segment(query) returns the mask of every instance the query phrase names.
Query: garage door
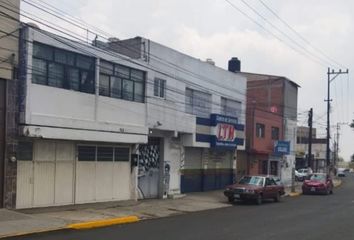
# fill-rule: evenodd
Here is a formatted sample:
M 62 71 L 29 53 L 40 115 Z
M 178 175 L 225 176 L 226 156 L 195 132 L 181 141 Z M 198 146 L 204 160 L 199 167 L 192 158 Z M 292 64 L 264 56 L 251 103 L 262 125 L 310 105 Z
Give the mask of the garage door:
M 119 200 L 126 200 L 130 199 L 130 186 L 131 182 L 130 175 L 130 146 L 104 146 L 82 145 L 77 146 L 78 156 L 76 175 L 76 203 L 84 203 L 108 201 Z
M 74 165 L 75 153 L 74 144 L 67 142 L 41 141 L 35 141 L 34 143 L 30 142 L 20 142 L 19 147 L 17 189 L 17 208 L 42 207 L 47 206 L 64 205 L 74 203 L 73 195 L 74 191 Z

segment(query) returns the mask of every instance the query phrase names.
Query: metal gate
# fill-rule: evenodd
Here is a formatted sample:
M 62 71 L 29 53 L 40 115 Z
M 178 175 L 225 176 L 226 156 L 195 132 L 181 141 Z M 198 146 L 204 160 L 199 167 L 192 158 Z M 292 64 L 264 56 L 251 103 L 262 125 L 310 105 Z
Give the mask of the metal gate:
M 139 197 L 143 199 L 150 198 L 158 198 L 159 194 L 159 184 L 160 172 L 159 168 L 160 162 L 160 139 L 156 138 L 149 138 L 148 144 L 144 145 L 140 145 L 139 150 L 139 165 L 138 184 L 140 196 Z
M 4 154 L 5 150 L 5 111 L 6 103 L 5 99 L 6 99 L 5 95 L 6 91 L 5 90 L 6 86 L 6 82 L 4 80 L 0 80 L 0 208 L 4 207 L 3 206 L 3 200 L 4 194 L 3 196 L 4 190 L 4 176 L 5 158 Z

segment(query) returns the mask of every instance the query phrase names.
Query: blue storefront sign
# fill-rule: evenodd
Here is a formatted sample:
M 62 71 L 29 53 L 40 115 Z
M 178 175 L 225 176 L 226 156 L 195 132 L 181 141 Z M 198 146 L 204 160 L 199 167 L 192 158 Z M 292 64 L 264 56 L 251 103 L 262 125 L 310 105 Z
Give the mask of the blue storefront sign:
M 211 147 L 216 148 L 226 148 L 235 149 L 238 145 L 242 145 L 243 143 L 243 139 L 237 138 L 237 136 L 236 132 L 239 131 L 243 131 L 245 126 L 238 124 L 238 119 L 236 118 L 231 117 L 217 114 L 211 114 L 210 119 L 212 128 L 213 127 L 214 127 L 213 131 L 214 133 L 211 137 L 211 142 L 210 140 Z
M 279 155 L 286 155 L 290 154 L 290 141 L 276 141 L 275 143 L 274 150 L 274 154 Z

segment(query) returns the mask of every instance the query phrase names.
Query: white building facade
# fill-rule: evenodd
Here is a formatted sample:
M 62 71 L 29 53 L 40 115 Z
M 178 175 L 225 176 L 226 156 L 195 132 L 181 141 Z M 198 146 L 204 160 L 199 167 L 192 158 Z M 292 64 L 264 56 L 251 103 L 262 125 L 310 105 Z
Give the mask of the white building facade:
M 137 199 L 137 170 L 135 160 L 139 144 L 147 142 L 147 132 L 145 94 L 145 85 L 146 71 L 137 65 L 130 62 L 128 58 L 110 54 L 97 48 L 68 40 L 38 29 L 26 27 L 23 32 L 20 47 L 21 60 L 20 71 L 20 129 L 21 135 L 18 146 L 17 163 L 17 193 L 16 208 L 27 208 L 108 201 Z
M 148 66 L 147 91 L 147 122 L 149 130 L 149 144 L 156 146 L 150 148 L 153 153 L 147 154 L 151 156 L 158 152 L 156 159 L 147 158 L 140 159 L 139 190 L 142 197 L 162 197 L 182 193 L 220 189 L 234 181 L 236 169 L 236 149 L 244 149 L 245 102 L 246 96 L 246 78 L 240 75 L 215 66 L 209 62 L 205 62 L 144 38 L 136 37 L 136 38 L 108 43 L 108 47 L 118 52 L 145 62 Z M 147 165 L 156 167 L 154 171 L 143 167 Z M 151 160 L 155 164 L 150 164 Z

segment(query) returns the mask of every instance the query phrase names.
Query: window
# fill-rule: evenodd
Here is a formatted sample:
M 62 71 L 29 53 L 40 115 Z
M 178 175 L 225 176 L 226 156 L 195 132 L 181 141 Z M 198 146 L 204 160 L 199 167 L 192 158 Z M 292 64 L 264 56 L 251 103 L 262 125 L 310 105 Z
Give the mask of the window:
M 145 92 L 145 74 L 143 71 L 112 63 L 102 60 L 100 63 L 100 95 L 105 96 L 133 101 L 138 102 L 144 102 Z
M 271 131 L 272 140 L 279 140 L 279 128 L 277 127 L 273 127 L 272 126 Z
M 129 161 L 130 155 L 130 149 L 126 147 L 124 148 L 122 147 L 118 147 L 120 148 L 115 148 L 115 161 Z
M 193 114 L 199 117 L 209 117 L 211 112 L 211 94 L 205 93 L 197 90 L 186 88 L 186 104 L 185 102 L 186 108 L 186 112 L 192 114 Z
M 155 78 L 154 83 L 154 96 L 161 97 L 161 98 L 165 98 L 166 88 L 166 80 Z
M 94 58 L 56 48 L 35 42 L 33 45 L 32 82 L 36 84 L 39 84 L 78 91 L 89 93 L 94 93 L 95 85 L 95 60 Z
M 129 162 L 130 158 L 130 149 L 129 147 L 125 147 L 99 146 L 78 146 L 77 150 L 78 152 L 78 161 L 91 161 L 96 162 L 94 161 L 103 162 L 112 162 L 114 161 L 119 162 L 123 161 L 125 162 Z
M 99 94 L 103 96 L 110 96 L 110 77 L 107 75 L 100 74 L 99 89 Z
M 235 117 L 239 117 L 241 114 L 241 102 L 229 99 L 222 97 L 221 98 L 221 114 L 228 116 Z
M 81 161 L 95 161 L 96 157 L 96 147 L 94 146 L 78 146 L 78 160 Z
M 97 147 L 97 161 L 113 161 L 113 147 Z
M 31 142 L 20 142 L 18 143 L 17 152 L 17 158 L 18 160 L 27 161 L 32 161 L 33 159 L 33 143 Z
M 264 124 L 256 123 L 256 137 L 260 138 L 264 138 L 265 136 L 265 126 Z

